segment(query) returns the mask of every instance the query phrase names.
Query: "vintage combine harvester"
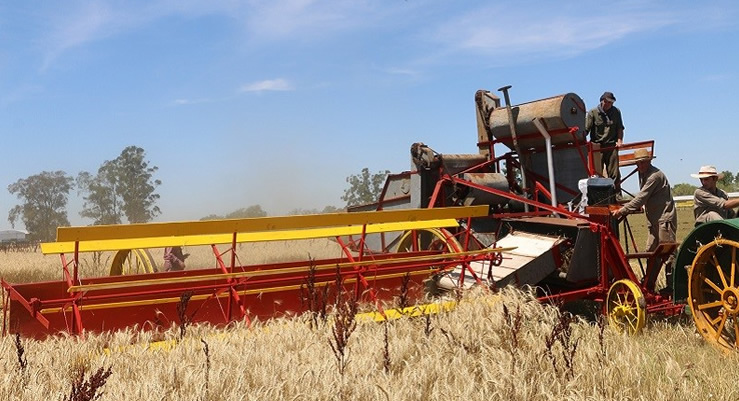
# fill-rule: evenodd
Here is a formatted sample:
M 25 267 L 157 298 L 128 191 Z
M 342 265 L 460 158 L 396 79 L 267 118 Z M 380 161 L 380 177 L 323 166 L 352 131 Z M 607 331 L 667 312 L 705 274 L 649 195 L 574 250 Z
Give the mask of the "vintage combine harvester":
M 508 87 L 504 87 L 505 108 L 492 92 L 481 90 L 475 95 L 478 129 L 477 154 L 440 154 L 421 142 L 411 145 L 411 171 L 390 175 L 378 202 L 353 210 L 383 210 L 471 205 L 487 205 L 490 209 L 489 215 L 471 220 L 477 247 L 503 247 L 500 265 L 483 265 L 473 262 L 470 269 L 454 268 L 435 275 L 435 284 L 446 289 L 472 285 L 478 281 L 491 288 L 512 284 L 534 286 L 541 301 L 559 303 L 590 299 L 600 303 L 611 325 L 620 331 L 635 333 L 643 328 L 648 314 L 670 316 L 686 311 L 692 314 L 700 333 L 710 342 L 724 349 L 739 349 L 739 278 L 736 272 L 736 252 L 739 236 L 739 219 L 701 225 L 688 235 L 679 249 L 677 243 L 661 243 L 653 250 L 640 252 L 627 218 L 617 222 L 611 215 L 611 210 L 620 207 L 617 194 L 621 184 L 600 176 L 600 153 L 609 150 L 586 140 L 584 129 L 586 108 L 581 98 L 571 93 L 513 106 L 509 102 Z M 621 182 L 635 175 L 634 151 L 644 149 L 654 155 L 654 140 L 621 145 L 618 151 L 620 168 L 628 170 Z M 656 287 L 665 264 L 675 252 L 674 279 L 670 286 Z M 417 236 L 429 243 L 442 238 L 435 230 L 426 230 Z M 375 244 L 395 244 L 386 232 Z M 504 148 L 502 154 L 496 154 L 496 148 Z
M 193 320 L 221 324 L 236 321 L 296 314 L 313 307 L 316 288 L 324 289 L 324 303 L 341 291 L 352 291 L 359 299 L 375 303 L 381 311 L 384 302 L 400 296 L 418 301 L 429 293 L 461 290 L 477 284 L 494 290 L 507 285 L 532 286 L 542 301 L 562 303 L 589 299 L 600 303 L 611 324 L 620 331 L 635 333 L 644 327 L 647 314 L 675 315 L 689 305 L 700 331 L 708 340 L 727 349 L 736 348 L 739 337 L 739 293 L 736 275 L 736 243 L 727 238 L 739 238 L 739 221 L 711 223 L 697 228 L 686 239 L 676 258 L 674 288 L 657 288 L 663 265 L 677 250 L 678 243 L 666 243 L 649 252 L 639 252 L 627 220 L 615 221 L 609 212 L 618 207 L 617 190 L 623 186 L 599 175 L 600 153 L 606 150 L 587 140 L 584 130 L 586 108 L 580 96 L 571 93 L 512 106 L 504 86 L 505 105 L 490 91 L 477 91 L 475 98 L 477 114 L 477 154 L 440 154 L 421 142 L 411 145 L 411 171 L 390 175 L 377 202 L 337 214 L 215 221 L 59 228 L 56 242 L 42 245 L 43 252 L 60 254 L 65 279 L 46 283 L 14 284 L 4 282 L 4 331 L 39 337 L 61 331 L 112 330 L 133 325 L 155 327 L 177 321 L 184 302 Z M 334 259 L 287 262 L 244 266 L 237 262 L 237 245 L 243 242 L 304 239 L 309 238 L 333 238 L 341 247 L 342 255 Z M 146 261 L 148 247 L 211 245 L 216 263 L 213 268 L 158 273 L 149 265 L 146 274 L 127 274 L 124 261 L 133 257 Z M 86 278 L 78 276 L 79 252 L 118 251 L 110 276 Z M 625 180 L 635 174 L 633 155 L 638 148 L 654 153 L 654 141 L 625 144 L 618 149 Z

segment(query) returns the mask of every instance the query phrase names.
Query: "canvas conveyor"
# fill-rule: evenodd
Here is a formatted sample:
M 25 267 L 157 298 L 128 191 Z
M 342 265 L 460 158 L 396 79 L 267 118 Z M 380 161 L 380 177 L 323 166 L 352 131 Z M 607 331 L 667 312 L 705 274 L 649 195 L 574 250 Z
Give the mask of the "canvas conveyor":
M 489 287 L 501 287 L 511 284 L 519 286 L 529 285 L 533 287 L 556 269 L 556 264 L 553 258 L 553 248 L 564 240 L 559 238 L 521 232 L 509 234 L 496 242 L 496 246 L 503 248 L 515 248 L 501 253 L 502 258 L 497 266 L 481 262 L 471 262 L 469 271 L 460 265 L 453 270 L 443 274 L 438 281 L 438 287 L 447 290 L 458 288 L 460 282 L 463 283 L 463 288 L 467 289 L 476 284 L 475 276 Z
M 491 246 L 506 249 L 500 252 L 501 259 L 491 266 L 484 263 L 470 262 L 471 269 L 456 268 L 440 275 L 438 286 L 449 291 L 463 283 L 463 288 L 470 288 L 475 282 L 475 276 L 492 289 L 509 285 L 534 287 L 552 283 L 561 286 L 573 286 L 598 280 L 599 266 L 592 261 L 597 258 L 599 242 L 597 233 L 592 232 L 587 221 L 580 219 L 566 219 L 545 217 L 505 220 L 509 232 Z

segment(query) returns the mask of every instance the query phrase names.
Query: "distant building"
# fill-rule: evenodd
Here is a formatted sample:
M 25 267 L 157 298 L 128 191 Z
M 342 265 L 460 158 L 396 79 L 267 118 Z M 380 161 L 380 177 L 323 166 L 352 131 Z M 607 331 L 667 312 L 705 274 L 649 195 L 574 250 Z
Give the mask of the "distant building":
M 19 230 L 0 230 L 0 242 L 6 242 L 25 241 L 27 236 L 29 233 L 25 231 Z

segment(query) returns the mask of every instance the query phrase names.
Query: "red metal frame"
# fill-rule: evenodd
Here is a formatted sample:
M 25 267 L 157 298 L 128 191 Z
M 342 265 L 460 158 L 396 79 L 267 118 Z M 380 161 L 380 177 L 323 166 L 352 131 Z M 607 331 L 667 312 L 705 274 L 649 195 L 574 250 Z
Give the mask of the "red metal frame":
M 445 186 L 465 186 L 523 203 L 533 207 L 534 211 L 511 213 L 492 213 L 491 218 L 522 218 L 554 214 L 571 219 L 581 219 L 589 221 L 592 232 L 600 233 L 600 267 L 598 283 L 583 283 L 579 288 L 562 290 L 558 292 L 545 294 L 538 299 L 543 302 L 561 303 L 584 299 L 602 302 L 604 309 L 606 297 L 612 283 L 620 279 L 629 279 L 639 286 L 645 297 L 647 313 L 661 313 L 667 315 L 672 315 L 682 312 L 684 305 L 674 303 L 671 297 L 662 295 L 656 291 L 654 282 L 639 280 L 628 261 L 646 259 L 651 267 L 660 269 L 662 264 L 649 262 L 664 260 L 665 255 L 650 253 L 639 253 L 629 226 L 625 222 L 629 237 L 635 252 L 630 254 L 624 252 L 614 231 L 619 227 L 612 227 L 610 214 L 607 209 L 602 216 L 582 215 L 568 210 L 561 206 L 552 206 L 508 192 L 476 184 L 459 178 L 460 174 L 450 175 L 440 171 L 440 178 L 436 185 L 429 204 L 429 208 L 447 206 L 443 195 Z M 513 168 L 521 169 L 514 152 L 509 152 L 502 156 L 495 157 L 492 145 L 501 141 L 482 142 L 477 145 L 490 144 L 491 160 L 465 169 L 466 173 L 483 171 L 493 164 L 497 166 L 497 171 L 501 171 L 498 163 L 506 159 L 509 183 L 512 188 L 516 185 L 513 181 Z M 536 200 L 539 193 L 551 200 L 551 193 L 541 183 L 543 178 L 527 171 L 527 177 L 531 178 L 532 188 L 523 190 L 532 192 Z M 593 160 L 593 152 L 602 152 L 611 148 L 604 148 L 593 151 L 592 144 L 587 142 L 587 158 L 581 153 L 582 160 L 591 176 L 594 171 Z M 654 148 L 654 141 L 645 141 L 622 145 L 622 149 L 634 149 L 644 147 Z M 575 136 L 576 130 L 567 130 L 573 137 L 574 143 L 563 147 L 571 146 L 580 149 L 583 143 L 578 143 Z M 564 186 L 557 185 L 557 189 L 568 191 Z M 632 176 L 635 172 L 630 172 L 622 181 Z M 465 276 L 461 274 L 460 281 Z
M 420 300 L 423 295 L 423 279 L 461 264 L 468 267 L 471 261 L 495 260 L 498 256 L 484 252 L 465 252 L 472 240 L 467 227 L 454 234 L 465 239 L 465 246 L 444 251 L 416 249 L 410 252 L 380 254 L 367 251 L 365 244 L 366 225 L 360 237 L 358 251 L 354 250 L 338 236 L 335 241 L 342 247 L 344 256 L 334 259 L 287 262 L 245 266 L 238 263 L 235 235 L 227 250 L 221 251 L 213 244 L 212 250 L 216 260 L 216 268 L 137 275 L 79 278 L 79 243 L 70 261 L 63 253 L 60 257 L 64 276 L 63 280 L 39 283 L 12 284 L 2 281 L 4 323 L 3 334 L 15 333 L 40 338 L 62 331 L 78 334 L 88 331 L 114 330 L 137 324 L 147 328 L 164 327 L 178 320 L 177 307 L 184 293 L 192 294 L 187 309 L 193 323 L 204 322 L 220 325 L 236 320 L 261 319 L 300 313 L 307 310 L 300 297 L 309 277 L 310 264 L 323 267 L 314 275 L 315 285 L 331 289 L 330 299 L 335 299 L 337 270 L 344 287 L 353 285 L 353 291 L 358 300 L 372 302 L 382 311 L 383 302 L 392 301 L 400 292 L 404 276 L 410 275 L 412 288 L 405 288 L 410 296 Z M 224 261 L 227 254 L 230 264 Z M 446 233 L 448 240 L 453 234 Z

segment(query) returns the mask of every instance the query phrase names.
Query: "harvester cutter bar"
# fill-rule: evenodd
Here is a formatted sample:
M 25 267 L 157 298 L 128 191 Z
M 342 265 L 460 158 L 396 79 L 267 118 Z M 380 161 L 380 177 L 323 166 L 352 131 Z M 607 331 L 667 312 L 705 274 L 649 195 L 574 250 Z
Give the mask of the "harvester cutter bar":
M 93 291 L 103 289 L 124 288 L 157 284 L 168 284 L 194 282 L 211 279 L 215 280 L 233 278 L 246 278 L 273 275 L 305 272 L 310 266 L 302 264 L 298 266 L 266 270 L 255 270 L 232 273 L 221 273 L 205 275 L 164 278 L 149 279 L 93 284 L 74 285 L 68 288 L 67 292 Z M 338 268 L 379 266 L 393 264 L 401 264 L 409 262 L 425 262 L 442 263 L 442 259 L 448 259 L 459 258 L 476 255 L 482 255 L 510 250 L 512 248 L 490 248 L 481 250 L 440 254 L 430 251 L 418 252 L 419 256 L 397 257 L 383 255 L 373 260 L 366 260 L 358 262 L 340 262 L 315 265 L 315 270 L 334 270 Z M 445 262 L 448 263 L 459 263 L 459 259 Z M 240 269 L 254 268 L 251 266 L 239 266 Z
M 172 297 L 152 298 L 130 301 L 91 303 L 83 303 L 77 306 L 80 311 L 107 309 L 125 307 L 171 303 L 180 301 L 180 296 Z M 190 291 L 208 290 L 215 291 L 191 296 L 190 300 L 206 300 L 210 298 L 223 298 L 229 296 L 224 292 L 231 286 L 228 284 L 193 287 L 189 288 Z M 237 290 L 238 295 L 252 295 L 289 290 L 299 290 L 303 284 L 294 284 L 292 285 L 274 285 L 270 287 Z M 50 300 L 41 304 L 65 302 L 63 306 L 49 307 L 38 310 L 42 314 L 50 314 L 71 311 L 74 304 L 66 300 Z M 160 291 L 145 291 L 117 294 L 116 297 L 132 297 L 150 295 L 181 294 L 182 288 Z M 397 278 L 406 274 L 417 275 L 428 274 L 424 271 L 413 271 L 379 275 L 370 278 L 370 282 L 377 279 Z M 334 284 L 335 274 L 326 274 L 316 279 L 325 279 L 315 282 L 316 286 L 321 287 Z M 341 282 L 345 283 L 355 283 L 359 278 L 351 272 L 341 274 L 348 277 Z M 98 301 L 112 298 L 109 296 L 96 296 L 86 297 L 84 301 Z M 270 284 L 280 284 L 279 280 L 270 282 Z M 289 282 L 288 278 L 281 281 Z

